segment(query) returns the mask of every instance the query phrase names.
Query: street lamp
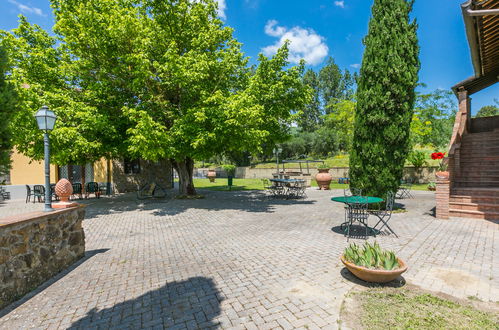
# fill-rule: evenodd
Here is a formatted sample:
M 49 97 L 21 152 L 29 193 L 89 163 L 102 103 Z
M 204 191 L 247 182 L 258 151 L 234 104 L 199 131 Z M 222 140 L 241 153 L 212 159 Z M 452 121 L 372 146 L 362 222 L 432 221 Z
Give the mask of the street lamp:
M 50 110 L 47 106 L 42 106 L 35 115 L 39 129 L 44 131 L 44 150 L 45 172 L 45 207 L 44 211 L 48 212 L 53 210 L 51 206 L 51 198 L 50 175 L 50 152 L 49 137 L 48 132 L 53 130 L 57 117 L 54 112 Z
M 274 147 L 273 152 L 276 156 L 276 161 L 277 175 L 279 175 L 279 155 L 282 151 L 282 148 L 278 147 L 280 148 L 275 148 Z

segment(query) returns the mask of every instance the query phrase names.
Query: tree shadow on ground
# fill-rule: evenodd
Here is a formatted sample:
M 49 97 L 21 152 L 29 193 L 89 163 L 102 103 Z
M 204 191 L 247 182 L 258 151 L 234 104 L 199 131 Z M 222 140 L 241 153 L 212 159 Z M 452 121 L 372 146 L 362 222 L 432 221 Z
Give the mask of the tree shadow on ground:
M 201 209 L 217 211 L 222 210 L 228 210 L 252 212 L 274 213 L 276 206 L 287 205 L 308 205 L 316 203 L 316 201 L 308 198 L 302 199 L 289 199 L 273 198 L 260 191 L 220 191 L 200 190 L 199 192 L 205 197 L 200 199 L 176 199 L 173 193 L 164 199 L 138 200 L 135 194 L 127 194 L 123 195 L 91 200 L 82 200 L 81 203 L 89 206 L 86 210 L 86 218 L 91 218 L 104 215 L 133 211 L 142 211 L 151 212 L 156 216 L 171 216 L 180 214 L 190 209 Z
M 406 283 L 406 281 L 404 277 L 400 275 L 395 279 L 387 283 L 373 283 L 364 281 L 358 278 L 353 274 L 345 267 L 341 269 L 340 273 L 343 278 L 355 284 L 365 287 L 391 287 L 396 288 L 403 287 Z
M 33 290 L 23 296 L 18 300 L 8 305 L 4 308 L 0 310 L 0 318 L 1 318 L 17 308 L 31 299 L 67 275 L 89 259 L 98 254 L 107 252 L 110 249 L 98 249 L 94 250 L 86 251 L 84 257 L 80 259 L 65 269 L 48 280 L 44 282 L 37 287 Z
M 95 309 L 90 310 L 85 316 L 72 324 L 68 329 L 85 329 L 92 328 L 115 329 L 131 329 L 154 328 L 164 329 L 168 328 L 211 329 L 219 327 L 219 323 L 213 320 L 221 313 L 220 303 L 222 298 L 212 279 L 204 277 L 193 277 L 183 281 L 169 283 L 162 287 L 148 292 L 136 298 L 119 303 L 111 307 L 99 310 Z

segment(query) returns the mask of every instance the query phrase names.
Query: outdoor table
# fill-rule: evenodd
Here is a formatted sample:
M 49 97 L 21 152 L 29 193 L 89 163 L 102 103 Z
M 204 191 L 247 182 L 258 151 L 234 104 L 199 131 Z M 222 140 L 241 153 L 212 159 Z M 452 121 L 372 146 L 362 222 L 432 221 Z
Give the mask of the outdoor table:
M 383 199 L 378 197 L 362 196 L 341 196 L 339 197 L 332 197 L 331 200 L 337 202 L 339 202 L 347 204 L 356 203 L 364 203 L 367 198 L 367 203 L 370 204 L 375 203 L 379 203 L 384 201 Z
M 299 183 L 303 183 L 306 181 L 302 179 L 269 179 L 269 181 L 273 183 L 275 187 L 278 187 L 275 192 L 276 192 L 276 195 L 289 197 L 288 196 L 290 190 L 288 185 L 294 183 L 301 182 Z
M 378 197 L 364 196 L 341 196 L 337 197 L 332 197 L 331 200 L 335 202 L 340 202 L 346 204 L 361 203 L 365 203 L 370 204 L 383 202 L 384 200 L 383 199 Z M 348 221 L 344 221 L 340 226 L 340 228 L 344 228 L 344 226 L 348 224 Z

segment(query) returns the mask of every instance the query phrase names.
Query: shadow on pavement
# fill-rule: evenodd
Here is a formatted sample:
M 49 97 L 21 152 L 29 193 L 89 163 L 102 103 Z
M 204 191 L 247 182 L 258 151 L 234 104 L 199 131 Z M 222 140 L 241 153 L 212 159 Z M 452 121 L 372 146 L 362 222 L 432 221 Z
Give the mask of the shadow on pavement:
M 212 279 L 204 277 L 193 277 L 183 281 L 169 283 L 158 289 L 146 293 L 136 298 L 119 303 L 111 307 L 98 310 L 94 308 L 88 312 L 85 316 L 72 324 L 68 329 L 85 329 L 90 328 L 119 329 L 165 328 L 177 328 L 208 329 L 217 328 L 220 323 L 212 321 L 221 313 L 220 303 L 222 299 L 218 290 Z
M 98 199 L 75 201 L 89 206 L 86 210 L 86 218 L 99 217 L 97 216 L 132 211 L 152 211 L 152 214 L 158 216 L 171 216 L 180 214 L 190 209 L 223 210 L 227 210 L 270 213 L 274 212 L 276 206 L 285 205 L 304 205 L 315 204 L 317 201 L 310 199 L 281 199 L 269 197 L 260 191 L 220 191 L 198 190 L 205 197 L 201 199 L 176 199 L 172 191 L 166 199 L 138 200 L 134 193 Z
M 405 286 L 406 282 L 405 278 L 403 276 L 399 276 L 395 279 L 394 280 L 387 283 L 373 283 L 364 281 L 358 278 L 354 275 L 345 267 L 341 269 L 340 273 L 342 277 L 351 282 L 358 285 L 365 287 L 390 287 L 397 288 Z

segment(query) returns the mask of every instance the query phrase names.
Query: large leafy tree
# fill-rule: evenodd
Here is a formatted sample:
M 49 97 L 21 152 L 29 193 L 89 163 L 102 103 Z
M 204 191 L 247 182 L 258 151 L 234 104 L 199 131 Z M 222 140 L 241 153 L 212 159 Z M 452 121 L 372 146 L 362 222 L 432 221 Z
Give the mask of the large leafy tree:
M 414 1 L 400 0 L 375 0 L 372 9 L 372 17 L 369 23 L 368 33 L 364 40 L 365 48 L 358 82 L 356 114 L 355 118 L 353 144 L 350 156 L 350 174 L 353 186 L 363 189 L 366 195 L 383 196 L 389 191 L 396 191 L 402 176 L 404 164 L 409 151 L 409 134 L 415 99 L 415 89 L 418 81 L 419 63 L 419 47 L 416 33 L 418 24 L 408 18 Z
M 480 108 L 476 115 L 476 117 L 482 117 L 495 116 L 499 116 L 499 107 L 492 105 L 488 105 L 481 108 Z
M 322 108 L 321 102 L 320 83 L 319 78 L 317 73 L 311 69 L 308 69 L 305 73 L 303 77 L 303 83 L 310 87 L 312 94 L 311 101 L 305 105 L 299 115 L 297 122 L 302 131 L 307 132 L 311 132 L 316 130 L 322 121 L 321 117 L 323 113 Z
M 13 85 L 7 81 L 6 76 L 10 69 L 9 61 L 5 49 L 0 44 L 0 175 L 6 173 L 10 166 L 10 154 L 12 150 L 12 143 L 11 139 L 12 135 L 10 123 L 17 107 L 17 95 Z
M 10 32 L 1 32 L 2 38 L 1 43 L 9 53 L 11 62 L 9 81 L 15 88 L 19 98 L 19 105 L 11 125 L 13 132 L 12 140 L 18 150 L 33 159 L 43 159 L 43 134 L 37 127 L 33 114 L 43 105 L 47 105 L 56 112 L 58 117 L 55 129 L 51 133 L 51 160 L 55 163 L 61 165 L 71 163 L 81 164 L 98 159 L 103 156 L 110 156 L 117 155 L 117 147 L 124 136 L 118 135 L 115 129 L 117 119 L 107 112 L 105 108 L 99 108 L 98 99 L 87 90 L 82 89 L 71 65 L 71 59 L 63 44 L 58 44 L 56 39 L 38 26 L 29 24 L 25 17 L 21 16 L 19 27 Z
M 95 108 L 114 119 L 111 127 L 123 141 L 117 148 L 120 153 L 151 160 L 168 158 L 179 173 L 181 194 L 195 194 L 192 178 L 194 159 L 206 159 L 213 155 L 228 151 L 259 150 L 262 144 L 270 145 L 285 138 L 292 117 L 291 110 L 300 109 L 308 99 L 308 90 L 302 83 L 303 65 L 287 69 L 287 45 L 283 46 L 272 59 L 259 56 L 259 64 L 254 73 L 247 69 L 247 59 L 243 57 L 239 44 L 232 36 L 232 29 L 226 26 L 217 18 L 216 5 L 212 0 L 191 1 L 187 0 L 92 0 L 88 1 L 66 0 L 52 0 L 56 16 L 55 30 L 60 35 L 72 57 L 72 69 L 78 85 L 94 103 Z

